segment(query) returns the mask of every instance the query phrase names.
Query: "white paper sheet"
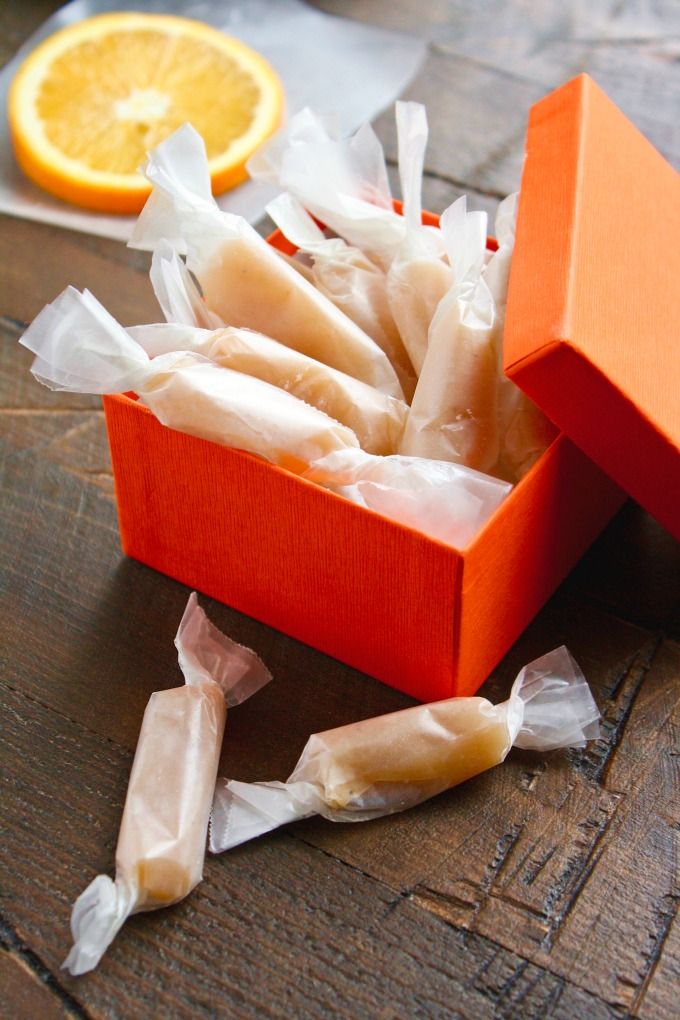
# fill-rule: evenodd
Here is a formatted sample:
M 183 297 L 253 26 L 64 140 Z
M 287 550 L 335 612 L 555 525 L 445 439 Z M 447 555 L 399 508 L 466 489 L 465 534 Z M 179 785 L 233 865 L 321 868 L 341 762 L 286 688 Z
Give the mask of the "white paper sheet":
M 53 32 L 83 18 L 111 10 L 153 11 L 177 14 L 202 20 L 238 37 L 260 52 L 275 67 L 285 87 L 287 116 L 310 104 L 320 111 L 335 114 L 344 134 L 352 131 L 387 107 L 402 91 L 416 73 L 425 54 L 425 42 L 405 35 L 324 14 L 297 0 L 117 0 L 74 0 L 48 19 L 0 73 L 0 101 L 3 112 L 0 124 L 0 212 L 126 241 L 130 236 L 135 218 L 92 213 L 68 205 L 43 192 L 24 177 L 13 159 L 6 117 L 6 103 L 9 84 L 21 60 L 39 42 Z M 263 215 L 265 204 L 281 189 L 248 181 L 220 198 L 220 207 L 255 222 Z

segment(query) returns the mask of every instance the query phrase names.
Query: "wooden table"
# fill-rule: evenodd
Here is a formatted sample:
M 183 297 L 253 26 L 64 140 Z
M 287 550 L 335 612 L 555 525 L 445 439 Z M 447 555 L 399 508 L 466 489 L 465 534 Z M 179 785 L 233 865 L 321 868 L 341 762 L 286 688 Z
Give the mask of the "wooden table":
M 89 288 L 126 324 L 157 318 L 146 275 L 147 258 L 112 242 L 3 216 L 0 229 L 2 363 L 3 591 L 3 796 L 1 1016 L 37 1020 L 70 1017 L 143 1018 L 279 1017 L 416 1018 L 677 1018 L 680 974 L 680 927 L 677 922 L 680 821 L 677 734 L 680 649 L 679 546 L 641 509 L 629 502 L 496 670 L 483 691 L 497 701 L 522 663 L 566 641 L 592 683 L 604 717 L 602 737 L 585 751 L 546 755 L 512 752 L 505 765 L 402 816 L 355 826 L 308 820 L 207 862 L 204 883 L 176 908 L 131 919 L 95 973 L 77 980 L 58 969 L 70 944 L 68 923 L 72 901 L 96 872 L 111 873 L 118 826 L 141 717 L 150 692 L 180 682 L 172 640 L 188 594 L 186 588 L 121 555 L 104 425 L 98 399 L 49 394 L 28 376 L 29 356 L 16 342 L 27 322 L 68 283 Z M 489 212 L 518 183 L 528 105 L 574 73 L 586 68 L 671 161 L 680 165 L 680 21 L 674 0 L 643 6 L 610 0 L 588 5 L 401 0 L 397 3 L 325 0 L 317 5 L 331 12 L 424 34 L 430 42 L 427 62 L 405 95 L 427 103 L 431 130 L 424 200 L 438 211 L 463 191 Z M 217 603 L 202 600 L 218 625 L 261 654 L 277 681 L 230 716 L 221 771 L 243 779 L 286 777 L 309 732 L 406 706 L 402 695 Z M 57 3 L 7 3 L 0 9 L 0 59 L 5 60 Z M 390 113 L 375 125 L 394 165 L 396 138 Z

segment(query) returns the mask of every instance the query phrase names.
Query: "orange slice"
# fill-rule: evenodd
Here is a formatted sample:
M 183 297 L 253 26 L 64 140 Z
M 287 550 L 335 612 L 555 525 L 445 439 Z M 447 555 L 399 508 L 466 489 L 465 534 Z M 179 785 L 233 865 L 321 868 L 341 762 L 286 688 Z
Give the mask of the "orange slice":
M 239 41 L 203 23 L 179 17 L 139 13 L 111 13 L 90 18 L 55 33 L 29 54 L 15 77 L 9 94 L 8 117 L 16 158 L 29 179 L 61 199 L 96 210 L 121 213 L 139 212 L 151 189 L 138 170 L 150 150 L 185 122 L 190 122 L 206 141 L 213 191 L 216 195 L 248 177 L 244 165 L 251 154 L 280 124 L 284 95 L 277 75 L 264 58 Z

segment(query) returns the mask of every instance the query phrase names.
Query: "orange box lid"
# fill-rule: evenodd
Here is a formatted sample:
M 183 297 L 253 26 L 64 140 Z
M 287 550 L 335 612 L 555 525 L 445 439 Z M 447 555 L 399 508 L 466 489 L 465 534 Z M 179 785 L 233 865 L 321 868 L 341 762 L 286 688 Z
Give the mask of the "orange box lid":
M 584 452 L 679 539 L 680 528 L 680 176 L 585 73 L 536 103 L 530 114 L 509 291 L 504 347 L 505 371 Z

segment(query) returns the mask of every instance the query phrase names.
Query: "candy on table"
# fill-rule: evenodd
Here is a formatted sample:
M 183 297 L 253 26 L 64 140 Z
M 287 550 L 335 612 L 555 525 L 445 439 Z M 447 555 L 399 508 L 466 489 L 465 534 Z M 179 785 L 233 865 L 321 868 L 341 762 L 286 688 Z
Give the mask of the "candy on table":
M 513 746 L 543 751 L 567 747 L 581 747 L 599 735 L 599 713 L 585 678 L 564 646 L 527 665 L 517 677 L 508 700 L 496 705 L 481 697 L 453 698 L 358 722 L 311 736 L 287 782 L 247 783 L 218 779 L 211 825 L 210 848 L 214 853 L 223 851 L 289 822 L 318 813 L 333 821 L 363 821 L 407 809 L 502 762 Z
M 179 902 L 201 881 L 210 811 L 228 707 L 240 704 L 272 679 L 270 673 L 254 652 L 232 641 L 210 623 L 192 593 L 174 640 L 186 685 L 152 694 L 145 711 L 132 769 L 117 843 L 115 882 L 105 875 L 97 876 L 74 903 L 71 922 L 74 945 L 63 965 L 76 976 L 94 968 L 128 916 Z

